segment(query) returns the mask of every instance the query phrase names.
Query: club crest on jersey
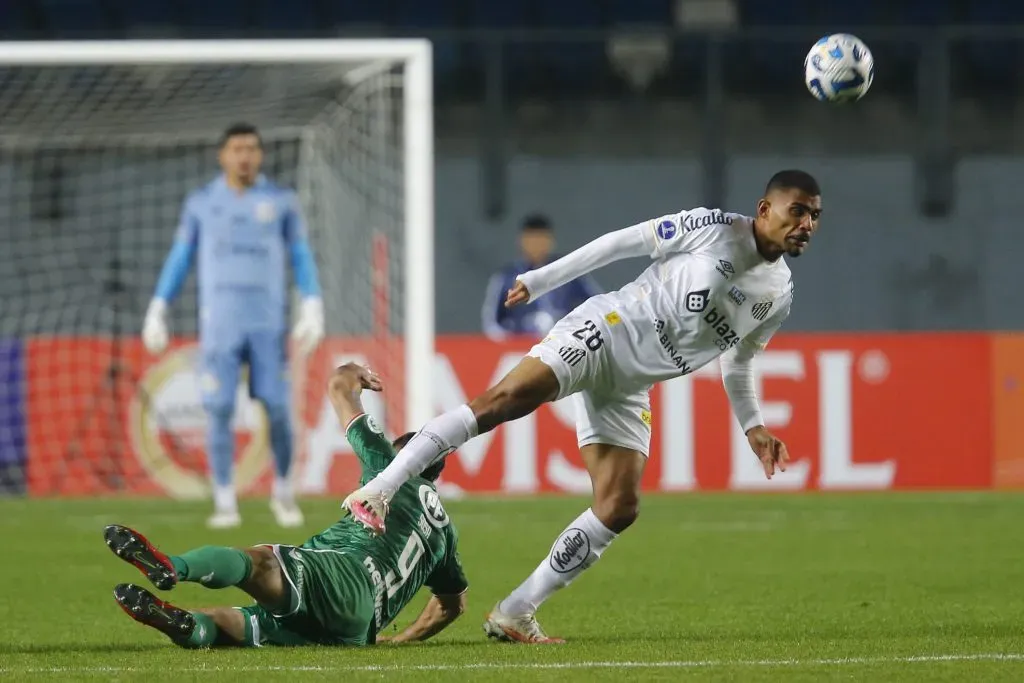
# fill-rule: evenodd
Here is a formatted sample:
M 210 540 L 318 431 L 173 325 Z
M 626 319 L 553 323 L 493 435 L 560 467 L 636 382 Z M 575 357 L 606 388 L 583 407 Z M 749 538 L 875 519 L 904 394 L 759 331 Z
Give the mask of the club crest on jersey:
M 764 321 L 774 304 L 771 300 L 760 301 L 752 305 L 751 314 L 753 318 L 759 321 Z
M 718 265 L 715 270 L 728 280 L 735 272 L 734 268 L 732 263 L 721 258 Z
M 430 525 L 437 529 L 441 529 L 447 526 L 450 520 L 441 502 L 437 492 L 433 487 L 424 484 L 419 487 L 418 493 L 421 505 L 426 515 L 427 520 Z
M 746 296 L 735 286 L 733 286 L 728 293 L 729 298 L 738 306 L 742 306 L 746 299 Z
M 668 240 L 675 236 L 678 230 L 675 224 L 670 220 L 662 220 L 656 228 L 656 232 L 659 238 L 663 240 Z
M 272 202 L 268 201 L 262 201 L 257 204 L 255 208 L 255 215 L 258 221 L 265 223 L 273 222 L 276 218 L 277 214 L 276 208 Z
M 699 313 L 704 311 L 708 304 L 710 296 L 710 289 L 704 289 L 688 293 L 685 299 L 685 306 L 688 311 L 694 313 Z
M 369 430 L 374 433 L 383 435 L 383 430 L 381 426 L 376 422 L 372 416 L 367 415 L 366 420 L 366 425 Z

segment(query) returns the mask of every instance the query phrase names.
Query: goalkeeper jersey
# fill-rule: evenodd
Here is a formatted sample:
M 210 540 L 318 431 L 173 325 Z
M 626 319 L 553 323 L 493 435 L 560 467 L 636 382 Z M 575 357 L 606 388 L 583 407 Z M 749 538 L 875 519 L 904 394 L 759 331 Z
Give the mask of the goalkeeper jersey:
M 288 251 L 295 242 L 306 240 L 306 229 L 294 192 L 278 186 L 261 175 L 252 187 L 242 192 L 231 189 L 222 175 L 188 197 L 183 208 L 176 240 L 198 254 L 198 274 L 201 335 L 207 339 L 234 339 L 239 331 L 268 330 L 284 330 L 286 324 Z
M 374 620 L 377 633 L 389 624 L 424 585 L 437 595 L 461 594 L 468 586 L 457 550 L 458 534 L 441 502 L 433 482 L 414 476 L 401 487 L 390 502 L 386 533 L 378 537 L 370 535 L 361 524 L 348 516 L 307 541 L 302 548 L 339 550 L 358 561 L 370 576 L 374 589 Z M 371 416 L 363 414 L 354 419 L 346 429 L 346 436 L 362 465 L 362 481 L 363 485 L 383 469 L 395 456 L 394 448 Z

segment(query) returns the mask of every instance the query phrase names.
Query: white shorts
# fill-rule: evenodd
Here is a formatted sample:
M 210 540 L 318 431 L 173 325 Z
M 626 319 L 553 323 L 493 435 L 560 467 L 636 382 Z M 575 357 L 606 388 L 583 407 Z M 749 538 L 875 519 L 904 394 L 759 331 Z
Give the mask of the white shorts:
M 576 412 L 578 446 L 599 443 L 625 447 L 649 456 L 651 433 L 651 418 L 649 388 L 625 392 L 616 387 L 612 355 L 616 336 L 620 333 L 614 312 L 603 315 L 585 303 L 558 322 L 544 339 L 533 347 L 528 354 L 542 361 L 554 371 L 560 386 L 558 399 L 573 395 Z

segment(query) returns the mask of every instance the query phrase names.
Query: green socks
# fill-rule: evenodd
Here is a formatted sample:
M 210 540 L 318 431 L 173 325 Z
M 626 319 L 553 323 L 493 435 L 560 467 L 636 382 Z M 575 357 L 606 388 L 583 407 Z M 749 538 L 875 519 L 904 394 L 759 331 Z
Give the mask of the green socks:
M 180 581 L 198 582 L 207 588 L 216 589 L 236 586 L 251 576 L 252 562 L 248 554 L 239 549 L 219 546 L 206 546 L 186 552 L 179 556 L 169 556 Z M 216 628 L 210 620 L 211 628 L 216 632 Z
M 203 613 L 193 612 L 192 615 L 195 621 L 195 626 L 191 635 L 186 639 L 176 642 L 183 647 L 192 648 L 207 648 L 213 646 L 218 636 L 218 628 L 212 617 Z

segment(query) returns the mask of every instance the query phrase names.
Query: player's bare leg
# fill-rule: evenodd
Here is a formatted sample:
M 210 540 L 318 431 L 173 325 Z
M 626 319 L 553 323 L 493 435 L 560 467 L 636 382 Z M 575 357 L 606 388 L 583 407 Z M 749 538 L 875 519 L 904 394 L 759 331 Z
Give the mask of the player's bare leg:
M 363 487 L 348 496 L 342 505 L 359 521 L 373 533 L 383 533 L 388 509 L 388 500 L 402 484 L 479 434 L 485 433 L 506 422 L 526 416 L 545 403 L 554 400 L 559 392 L 558 380 L 551 368 L 536 358 L 528 356 L 524 358 L 496 385 L 468 403 L 432 419 L 414 436 L 381 473 Z
M 644 454 L 629 448 L 605 444 L 590 444 L 581 447 L 581 454 L 591 476 L 593 491 L 593 505 L 569 525 L 556 540 L 547 556 L 528 578 L 505 599 L 498 604 L 487 617 L 484 628 L 489 637 L 512 642 L 540 644 L 565 642 L 560 639 L 548 637 L 537 622 L 535 614 L 540 605 L 558 590 L 568 585 L 596 561 L 615 538 L 635 521 L 638 515 L 640 482 L 647 461 Z
M 177 555 L 168 555 L 161 552 L 138 531 L 119 525 L 109 525 L 103 533 L 108 546 L 117 556 L 136 567 L 160 589 L 170 589 L 180 581 L 196 582 L 208 588 L 216 589 L 235 586 L 247 593 L 259 604 L 272 611 L 284 611 L 291 598 L 283 570 L 271 546 L 257 546 L 245 549 L 213 546 L 206 546 Z M 208 647 L 220 643 L 240 642 L 244 637 L 244 623 L 241 615 L 231 615 L 234 610 L 220 609 L 187 611 L 157 597 L 144 588 L 131 584 L 120 584 L 115 589 L 115 598 L 124 611 L 135 620 L 159 630 L 180 645 L 191 647 Z M 222 634 L 220 630 L 222 622 L 229 631 Z

